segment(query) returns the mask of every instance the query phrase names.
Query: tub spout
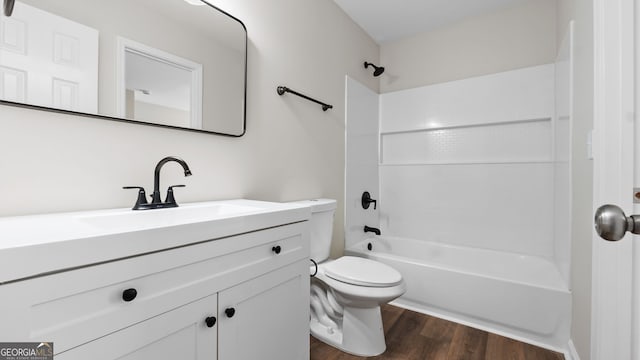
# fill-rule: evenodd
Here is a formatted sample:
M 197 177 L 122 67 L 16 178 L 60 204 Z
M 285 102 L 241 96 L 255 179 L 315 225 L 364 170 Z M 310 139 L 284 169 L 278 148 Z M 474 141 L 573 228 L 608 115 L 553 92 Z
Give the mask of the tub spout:
M 381 233 L 379 229 L 378 228 L 370 227 L 365 225 L 364 228 L 364 232 L 372 232 L 376 234 L 377 235 L 381 235 Z

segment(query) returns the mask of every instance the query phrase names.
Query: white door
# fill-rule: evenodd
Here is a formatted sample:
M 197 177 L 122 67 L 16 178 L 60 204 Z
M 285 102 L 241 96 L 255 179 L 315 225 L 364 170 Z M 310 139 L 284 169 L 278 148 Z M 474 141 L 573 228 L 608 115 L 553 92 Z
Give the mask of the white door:
M 12 17 L 0 16 L 0 100 L 16 102 L 88 113 L 97 114 L 98 107 L 98 31 L 94 29 L 16 1 Z
M 633 173 L 640 171 L 639 157 L 634 151 L 640 151 L 640 146 L 634 146 L 640 139 L 634 134 L 636 118 L 635 109 L 638 102 L 634 89 L 637 83 L 635 72 L 638 60 L 635 52 L 637 39 L 635 22 L 638 0 L 594 0 L 595 75 L 593 148 L 594 152 L 594 210 L 604 204 L 615 204 L 627 215 L 640 214 L 640 207 L 633 204 L 633 186 L 640 187 L 640 177 Z M 640 237 L 628 233 L 619 241 L 611 242 L 604 240 L 594 233 L 593 244 L 591 360 L 615 360 L 639 359 L 638 309 L 640 310 L 638 293 L 640 277 L 637 273 L 640 266 Z M 608 228 L 600 221 L 600 232 Z
M 219 293 L 219 320 L 218 343 L 219 358 L 227 360 L 282 360 L 309 359 L 309 291 L 308 260 L 305 259 L 230 288 Z

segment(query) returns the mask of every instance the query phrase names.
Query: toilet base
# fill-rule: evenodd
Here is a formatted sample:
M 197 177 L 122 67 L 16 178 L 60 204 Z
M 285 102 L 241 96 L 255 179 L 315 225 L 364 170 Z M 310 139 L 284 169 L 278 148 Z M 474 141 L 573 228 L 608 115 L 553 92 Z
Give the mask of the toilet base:
M 358 308 L 345 306 L 343 316 L 341 328 L 331 328 L 321 323 L 312 316 L 310 323 L 311 334 L 319 340 L 350 354 L 360 356 L 375 356 L 381 354 L 386 350 L 386 346 L 383 329 L 383 325 L 379 306 L 370 308 Z

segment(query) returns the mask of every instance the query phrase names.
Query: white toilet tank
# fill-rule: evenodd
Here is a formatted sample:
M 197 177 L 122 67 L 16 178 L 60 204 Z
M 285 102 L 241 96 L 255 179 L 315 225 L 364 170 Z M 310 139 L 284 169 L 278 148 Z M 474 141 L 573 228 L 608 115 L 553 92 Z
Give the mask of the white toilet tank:
M 315 199 L 311 200 L 297 201 L 296 203 L 307 205 L 311 207 L 310 232 L 310 258 L 319 263 L 325 260 L 329 257 L 332 237 L 334 213 L 337 206 L 336 200 L 330 199 Z

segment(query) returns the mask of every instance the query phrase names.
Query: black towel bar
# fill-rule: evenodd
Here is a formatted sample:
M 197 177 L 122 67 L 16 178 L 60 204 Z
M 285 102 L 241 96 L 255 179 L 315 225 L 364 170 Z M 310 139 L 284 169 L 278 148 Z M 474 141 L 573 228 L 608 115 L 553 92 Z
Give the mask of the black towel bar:
M 284 86 L 278 86 L 277 88 L 277 92 L 280 96 L 288 92 L 298 96 L 321 105 L 323 110 L 324 111 L 328 111 L 326 110 L 331 109 L 334 107 L 332 105 L 326 104 L 310 97 L 295 91 Z

